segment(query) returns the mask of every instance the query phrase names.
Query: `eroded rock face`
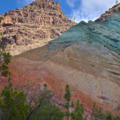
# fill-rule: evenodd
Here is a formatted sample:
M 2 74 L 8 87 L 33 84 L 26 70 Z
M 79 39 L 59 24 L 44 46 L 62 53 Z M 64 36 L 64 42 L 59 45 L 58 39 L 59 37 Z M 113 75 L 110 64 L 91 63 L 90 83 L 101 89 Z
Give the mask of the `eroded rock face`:
M 65 84 L 69 84 L 71 88 L 72 98 L 75 102 L 79 98 L 82 104 L 83 102 L 88 111 L 91 106 L 92 108 L 93 102 L 97 103 L 106 110 L 108 110 L 120 116 L 120 13 L 115 13 L 108 17 L 107 17 L 105 21 L 98 23 L 89 21 L 88 23 L 82 22 L 79 24 L 72 27 L 67 31 L 62 34 L 59 38 L 54 40 L 50 42 L 46 45 L 42 47 L 26 52 L 12 58 L 12 62 L 10 63 L 10 67 L 13 85 L 18 88 L 23 89 L 29 86 L 32 92 L 38 84 L 42 84 L 47 83 L 50 88 L 61 98 L 63 98 Z M 14 36 L 10 39 L 16 38 L 15 39 L 19 38 L 21 43 L 23 38 L 19 36 Z M 5 85 L 6 81 L 1 79 L 0 84 L 1 86 Z M 41 30 L 42 36 L 46 36 Z M 21 29 L 18 29 L 20 33 L 22 33 Z M 28 34 L 27 32 L 23 34 Z M 28 35 L 31 37 L 31 34 Z M 51 30 L 54 31 L 54 29 Z
M 20 9 L 12 10 L 8 12 L 3 15 L 4 19 L 1 24 L 3 35 L 3 43 L 9 44 L 11 45 L 7 45 L 7 51 L 9 51 L 14 55 L 26 51 L 24 50 L 29 50 L 29 49 L 44 45 L 49 41 L 58 37 L 65 31 L 72 26 L 76 24 L 75 23 L 68 19 L 62 12 L 62 10 L 58 2 L 55 2 L 51 0 L 37 0 L 32 3 L 31 4 Z M 21 48 L 19 47 L 20 45 L 21 47 Z
M 113 13 L 120 12 L 120 3 L 116 5 L 111 8 L 107 11 L 105 11 L 107 12 L 103 14 L 99 17 L 101 18 L 96 19 L 95 22 L 101 22 L 105 20 L 106 20 L 107 17 L 112 15 Z
M 120 29 L 120 13 L 116 13 L 111 16 L 107 17 L 106 21 L 100 23 L 92 22 L 91 21 L 87 23 L 83 22 L 70 28 L 70 29 L 62 34 L 59 38 L 52 41 L 43 47 L 32 50 L 21 54 L 13 58 L 10 66 L 12 74 L 12 80 L 15 86 L 22 86 L 27 85 L 30 80 L 32 83 L 32 87 L 39 83 L 41 84 L 45 82 L 54 90 L 59 97 L 63 97 L 64 91 L 64 87 L 67 83 L 71 86 L 72 98 L 73 100 L 80 99 L 81 102 L 84 103 L 85 107 L 92 107 L 92 103 L 95 102 L 97 103 L 106 110 L 109 110 L 114 113 L 120 115 L 120 56 L 120 33 L 119 35 Z

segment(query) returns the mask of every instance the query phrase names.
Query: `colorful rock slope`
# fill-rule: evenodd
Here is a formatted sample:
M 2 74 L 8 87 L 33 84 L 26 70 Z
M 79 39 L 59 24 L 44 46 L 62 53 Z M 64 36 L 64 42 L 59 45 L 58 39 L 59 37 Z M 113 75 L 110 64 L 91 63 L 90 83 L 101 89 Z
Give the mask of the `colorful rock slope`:
M 52 41 L 43 47 L 28 51 L 17 56 L 13 57 L 12 61 L 10 65 L 11 70 L 12 74 L 12 79 L 15 86 L 19 86 L 24 87 L 28 86 L 28 83 L 31 82 L 31 87 L 35 88 L 34 87 L 39 84 L 47 83 L 57 94 L 60 98 L 64 92 L 64 88 L 65 84 L 69 84 L 71 86 L 72 90 L 73 99 L 80 99 L 82 103 L 84 103 L 87 109 L 92 106 L 92 102 L 96 102 L 104 108 L 113 112 L 119 115 L 120 111 L 120 13 L 114 13 L 113 15 L 108 17 L 104 22 L 98 23 L 90 21 L 88 23 L 82 22 L 72 27 L 67 31 L 62 34 L 59 38 Z
M 88 23 L 82 22 L 72 27 L 67 31 L 62 34 L 59 38 L 52 41 L 43 47 L 28 51 L 12 58 L 12 63 L 11 61 L 10 68 L 12 77 L 12 81 L 15 87 L 22 89 L 29 90 L 31 94 L 38 89 L 38 85 L 43 85 L 41 84 L 47 83 L 52 90 L 58 95 L 58 99 L 62 97 L 64 93 L 64 88 L 66 84 L 69 84 L 71 88 L 72 98 L 75 102 L 78 98 L 85 106 L 85 107 L 88 112 L 90 107 L 92 107 L 92 103 L 95 102 L 105 109 L 111 111 L 116 114 L 120 115 L 120 13 L 115 13 L 108 17 L 107 17 L 105 21 L 100 23 L 89 21 Z M 5 85 L 6 81 L 1 78 L 0 83 L 1 86 Z

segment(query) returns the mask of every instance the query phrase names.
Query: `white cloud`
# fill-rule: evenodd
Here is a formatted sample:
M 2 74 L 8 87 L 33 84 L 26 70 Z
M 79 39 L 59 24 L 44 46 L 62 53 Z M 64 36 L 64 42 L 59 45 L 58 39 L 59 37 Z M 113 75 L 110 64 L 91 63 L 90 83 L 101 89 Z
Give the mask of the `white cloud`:
M 24 0 L 26 4 L 28 4 L 33 3 L 31 2 L 35 0 L 33 0 Z
M 88 21 L 89 20 L 94 20 L 100 16 L 101 14 L 105 13 L 105 11 L 112 7 L 115 3 L 115 0 L 79 0 L 79 2 L 81 2 L 78 8 L 74 8 L 70 7 L 72 8 L 71 19 L 73 19 L 73 15 L 75 17 L 75 21 L 78 22 L 80 22 L 82 20 Z M 73 1 L 75 0 L 70 0 Z
M 67 4 L 72 8 L 76 7 L 75 6 L 75 3 L 80 0 L 66 0 Z
M 99 18 L 101 14 L 105 13 L 105 11 L 112 7 L 115 3 L 116 0 L 66 0 L 66 1 L 68 5 L 72 9 L 72 13 L 68 16 L 70 16 L 70 19 L 74 20 L 75 17 L 75 21 L 78 22 L 82 21 L 82 20 L 86 21 L 90 20 L 94 20 L 98 18 L 98 16 Z M 35 0 L 18 0 L 18 3 L 24 6 L 29 4 L 33 1 Z

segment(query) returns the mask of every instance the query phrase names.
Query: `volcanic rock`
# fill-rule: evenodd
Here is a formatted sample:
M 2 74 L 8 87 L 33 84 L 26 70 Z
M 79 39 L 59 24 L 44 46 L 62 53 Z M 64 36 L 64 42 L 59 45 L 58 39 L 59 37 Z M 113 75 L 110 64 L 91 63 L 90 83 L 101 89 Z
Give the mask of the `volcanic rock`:
M 58 2 L 55 2 L 51 0 L 36 0 L 29 5 L 19 9 L 13 10 L 10 11 L 2 15 L 2 16 L 4 19 L 1 24 L 1 30 L 3 33 L 3 43 L 6 43 L 8 47 L 5 49 L 15 55 L 19 53 L 23 52 L 32 48 L 35 48 L 39 46 L 39 47 L 46 44 L 49 41 L 53 39 L 58 38 L 61 34 L 72 26 L 75 25 L 75 22 L 73 22 L 66 17 L 62 12 L 62 10 Z
M 93 102 L 95 102 L 99 105 L 105 110 L 108 110 L 115 114 L 120 115 L 120 13 L 113 13 L 112 15 L 107 17 L 104 21 L 100 22 L 95 22 L 89 21 L 88 23 L 82 22 L 72 27 L 61 35 L 60 37 L 50 42 L 45 46 L 28 51 L 21 54 L 13 57 L 10 64 L 10 68 L 12 80 L 11 80 L 15 88 L 25 89 L 24 86 L 28 86 L 30 88 L 35 90 L 35 86 L 42 85 L 45 83 L 48 84 L 49 88 L 53 90 L 59 98 L 63 98 L 64 90 L 66 84 L 69 84 L 71 89 L 72 99 L 75 102 L 78 98 L 84 105 L 88 112 L 93 105 Z M 19 33 L 28 34 L 28 32 L 23 33 L 22 29 L 18 29 Z M 1 78 L 1 86 L 6 85 Z M 16 41 L 16 36 L 13 35 L 11 39 L 15 38 Z M 43 37 L 47 36 L 41 32 Z M 29 38 L 33 36 L 30 33 Z M 22 36 L 20 42 L 22 41 Z M 36 2 L 33 4 L 37 4 Z M 51 30 L 54 31 L 54 29 Z M 32 95 L 32 89 L 31 92 Z M 56 102 L 57 101 L 55 97 Z
M 105 11 L 107 12 L 103 14 L 99 17 L 101 18 L 96 19 L 95 22 L 101 22 L 105 20 L 106 20 L 107 17 L 112 15 L 113 13 L 120 12 L 120 3 L 116 5 L 115 5 L 107 11 Z
M 72 27 L 67 31 L 62 34 L 59 38 L 49 42 L 48 44 L 40 48 L 35 49 L 21 54 L 17 56 L 13 57 L 10 67 L 12 75 L 12 81 L 15 86 L 21 86 L 28 85 L 28 82 L 31 82 L 31 87 L 35 86 L 39 84 L 47 83 L 49 87 L 53 89 L 59 97 L 63 97 L 65 84 L 69 84 L 71 88 L 72 98 L 75 102 L 79 98 L 82 104 L 83 102 L 85 107 L 92 107 L 93 103 L 94 102 L 98 103 L 101 107 L 114 113 L 120 115 L 120 108 L 119 110 L 120 102 L 120 13 L 115 13 L 110 16 L 103 22 L 98 23 L 90 21 L 88 23 L 82 22 Z

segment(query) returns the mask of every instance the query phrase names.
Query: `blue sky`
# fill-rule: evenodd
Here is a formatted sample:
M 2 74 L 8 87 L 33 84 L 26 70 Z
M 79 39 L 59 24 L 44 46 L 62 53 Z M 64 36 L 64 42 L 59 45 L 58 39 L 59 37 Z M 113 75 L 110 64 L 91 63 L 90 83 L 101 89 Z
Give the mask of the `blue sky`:
M 82 20 L 86 21 L 91 20 L 95 20 L 97 18 L 103 13 L 114 5 L 116 0 L 55 0 L 53 1 L 57 1 L 59 2 L 61 7 L 62 7 L 62 10 L 66 15 L 68 17 L 71 19 L 75 18 L 75 21 L 78 22 L 82 21 Z M 1 0 L 0 7 L 0 14 L 2 14 L 10 10 L 14 10 L 14 9 L 22 7 L 26 5 L 27 5 L 33 1 L 34 0 Z

